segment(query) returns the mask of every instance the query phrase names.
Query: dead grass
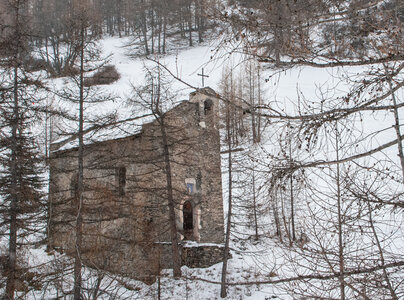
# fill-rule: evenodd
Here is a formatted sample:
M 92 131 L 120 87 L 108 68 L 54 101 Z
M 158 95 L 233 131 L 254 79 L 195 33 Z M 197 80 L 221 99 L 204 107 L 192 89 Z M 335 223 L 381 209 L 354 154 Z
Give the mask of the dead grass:
M 84 84 L 87 87 L 97 85 L 107 85 L 112 83 L 120 79 L 120 75 L 116 69 L 114 65 L 109 65 L 104 67 L 100 70 L 93 74 L 93 76 L 85 79 Z

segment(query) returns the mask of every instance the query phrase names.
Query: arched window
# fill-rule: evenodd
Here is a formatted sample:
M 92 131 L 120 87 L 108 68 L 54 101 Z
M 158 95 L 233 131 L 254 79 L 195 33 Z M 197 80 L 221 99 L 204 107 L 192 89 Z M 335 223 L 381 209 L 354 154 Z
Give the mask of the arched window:
M 117 188 L 117 192 L 119 196 L 123 196 L 125 195 L 126 179 L 126 168 L 122 166 L 116 169 Z
M 184 237 L 185 239 L 189 239 L 192 238 L 193 232 L 193 209 L 192 205 L 190 201 L 186 201 L 183 205 L 183 221 Z
M 209 114 L 213 107 L 213 101 L 210 99 L 208 99 L 204 101 L 204 113 L 205 115 Z

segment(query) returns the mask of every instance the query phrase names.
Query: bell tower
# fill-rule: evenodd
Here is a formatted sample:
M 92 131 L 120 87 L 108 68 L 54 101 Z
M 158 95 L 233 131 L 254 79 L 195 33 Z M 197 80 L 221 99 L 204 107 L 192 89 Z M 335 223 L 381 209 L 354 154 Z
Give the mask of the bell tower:
M 213 89 L 206 87 L 191 93 L 189 102 L 197 104 L 197 142 L 195 149 L 195 161 L 198 161 L 198 171 L 194 179 L 188 178 L 186 183 L 188 194 L 191 195 L 187 201 L 183 203 L 181 211 L 184 234 L 184 239 L 188 238 L 199 242 L 222 243 L 224 234 L 224 225 L 221 172 L 220 144 L 219 123 L 219 101 L 218 96 Z

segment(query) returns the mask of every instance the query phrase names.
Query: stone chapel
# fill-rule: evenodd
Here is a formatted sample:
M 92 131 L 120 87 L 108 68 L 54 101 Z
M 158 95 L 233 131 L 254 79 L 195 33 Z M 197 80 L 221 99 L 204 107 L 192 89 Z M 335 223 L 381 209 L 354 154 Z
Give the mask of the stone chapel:
M 171 267 L 171 248 L 169 231 L 166 180 L 162 138 L 158 119 L 143 125 L 140 132 L 126 137 L 87 144 L 84 149 L 83 240 L 82 262 L 88 266 L 122 274 L 151 283 L 161 269 Z M 176 222 L 181 252 L 182 264 L 192 267 L 206 267 L 221 261 L 223 253 L 224 222 L 223 211 L 219 127 L 219 103 L 214 91 L 208 87 L 191 93 L 189 101 L 184 101 L 165 113 L 164 118 L 168 140 L 173 187 L 176 210 Z M 49 246 L 69 254 L 74 251 L 75 231 L 75 213 L 77 209 L 77 158 L 78 148 L 74 148 L 53 151 L 50 159 Z

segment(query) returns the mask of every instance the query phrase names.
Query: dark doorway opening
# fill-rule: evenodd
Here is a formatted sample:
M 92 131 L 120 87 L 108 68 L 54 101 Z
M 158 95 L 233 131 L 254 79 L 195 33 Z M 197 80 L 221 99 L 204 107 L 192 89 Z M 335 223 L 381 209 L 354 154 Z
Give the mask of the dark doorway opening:
M 192 205 L 190 201 L 186 201 L 183 206 L 183 223 L 184 235 L 184 239 L 188 239 L 186 240 L 192 239 L 193 235 L 193 209 Z
M 212 110 L 213 106 L 213 101 L 211 99 L 207 99 L 206 101 L 205 99 L 204 106 L 204 114 L 207 115 L 208 115 L 211 110 Z

